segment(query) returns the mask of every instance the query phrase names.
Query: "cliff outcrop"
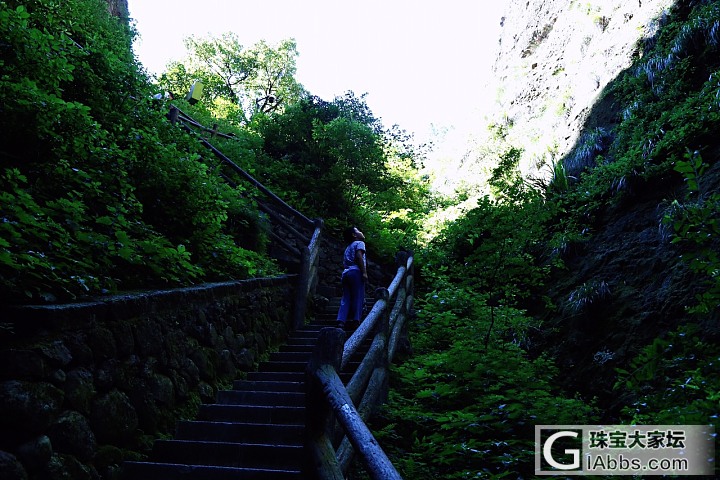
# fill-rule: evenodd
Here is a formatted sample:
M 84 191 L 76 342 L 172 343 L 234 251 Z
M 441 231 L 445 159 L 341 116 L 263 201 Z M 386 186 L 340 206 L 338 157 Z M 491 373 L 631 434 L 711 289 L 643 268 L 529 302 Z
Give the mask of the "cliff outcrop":
M 525 173 L 536 175 L 538 170 L 547 173 L 543 165 L 560 158 L 571 150 L 589 120 L 594 123 L 612 120 L 612 111 L 597 111 L 598 118 L 589 119 L 589 113 L 602 98 L 603 89 L 623 70 L 629 67 L 634 57 L 643 55 L 642 40 L 653 36 L 659 26 L 657 20 L 674 2 L 670 0 L 609 0 L 597 1 L 559 0 L 510 0 L 504 17 L 493 71 L 497 102 L 491 117 L 497 123 L 509 125 L 509 143 L 525 149 L 524 164 L 520 166 Z

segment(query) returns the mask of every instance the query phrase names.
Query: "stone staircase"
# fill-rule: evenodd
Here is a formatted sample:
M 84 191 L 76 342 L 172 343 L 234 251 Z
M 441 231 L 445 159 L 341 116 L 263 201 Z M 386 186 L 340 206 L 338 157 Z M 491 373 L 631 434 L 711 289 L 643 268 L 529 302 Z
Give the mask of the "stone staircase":
M 196 420 L 178 422 L 174 440 L 155 440 L 150 460 L 142 462 L 125 462 L 123 470 L 123 480 L 174 480 L 178 479 L 223 480 L 237 479 L 260 480 L 304 479 L 305 381 L 305 370 L 320 330 L 325 327 L 334 326 L 339 301 L 338 297 L 329 302 L 323 313 L 318 314 L 313 322 L 292 333 L 285 344 L 266 361 L 260 363 L 258 371 L 249 373 L 247 379 L 235 381 L 232 390 L 218 392 L 215 404 L 205 404 L 200 407 Z M 369 347 L 369 339 L 359 353 L 339 375 L 344 383 L 348 382 Z M 367 299 L 369 307 L 373 300 Z

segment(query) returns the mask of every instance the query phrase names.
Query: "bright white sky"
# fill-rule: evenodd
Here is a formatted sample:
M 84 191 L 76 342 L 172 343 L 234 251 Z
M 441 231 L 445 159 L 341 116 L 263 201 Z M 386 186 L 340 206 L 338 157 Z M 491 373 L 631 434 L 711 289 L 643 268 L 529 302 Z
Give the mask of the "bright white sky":
M 151 74 L 160 74 L 169 61 L 182 59 L 185 54 L 183 39 L 188 36 L 218 35 L 231 31 L 238 35 L 241 44 L 248 47 L 263 39 L 273 45 L 284 39 L 295 38 L 298 47 L 297 79 L 311 93 L 329 101 L 351 89 L 357 96 L 367 92 L 367 102 L 376 117 L 380 117 L 386 127 L 396 124 L 424 140 L 431 130 L 431 125 L 471 131 L 485 103 L 495 95 L 484 86 L 495 55 L 503 10 L 509 0 L 361 0 L 129 0 L 130 17 L 135 20 L 140 36 L 135 45 L 137 57 Z

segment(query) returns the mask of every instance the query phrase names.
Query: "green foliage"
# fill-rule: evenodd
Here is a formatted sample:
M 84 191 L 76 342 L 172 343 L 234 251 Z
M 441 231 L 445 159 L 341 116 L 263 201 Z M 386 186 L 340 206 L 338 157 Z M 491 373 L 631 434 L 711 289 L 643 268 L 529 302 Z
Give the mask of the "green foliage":
M 297 101 L 304 93 L 301 85 L 295 80 L 297 49 L 295 41 L 291 39 L 285 40 L 273 47 L 262 41 L 248 48 L 242 47 L 236 34 L 228 32 L 218 37 L 199 38 L 192 36 L 185 39 L 188 56 L 184 61 L 171 63 L 158 81 L 161 86 L 179 96 L 187 94 L 193 82 L 199 81 L 203 84 L 202 100 L 216 115 L 240 123 L 247 123 L 255 114 L 266 114 L 282 110 L 288 105 Z
M 491 180 L 492 187 L 498 197 L 494 199 L 486 196 L 478 200 L 476 207 L 448 226 L 431 244 L 427 261 L 431 266 L 442 265 L 457 270 L 458 282 L 471 284 L 480 291 L 485 291 L 511 305 L 534 301 L 534 292 L 541 291 L 550 266 L 536 256 L 545 229 L 544 222 L 550 219 L 554 207 L 549 204 L 521 178 L 517 170 L 518 150 L 510 148 L 494 171 Z
M 490 179 L 496 198 L 482 197 L 475 208 L 448 226 L 439 237 L 421 252 L 422 282 L 417 304 L 418 316 L 412 338 L 415 356 L 394 369 L 394 381 L 390 401 L 377 424 L 377 433 L 384 445 L 388 445 L 401 472 L 406 478 L 493 478 L 505 475 L 530 476 L 534 446 L 532 431 L 535 424 L 586 423 L 596 416 L 593 407 L 555 387 L 558 370 L 550 356 L 530 354 L 540 322 L 524 310 L 524 305 L 543 305 L 542 288 L 550 267 L 537 258 L 538 244 L 552 211 L 541 196 L 524 181 L 516 169 L 520 151 L 509 147 Z
M 351 92 L 330 102 L 307 94 L 294 80 L 296 51 L 294 41 L 286 41 L 273 48 L 262 42 L 245 49 L 234 34 L 225 34 L 218 38 L 190 38 L 185 41 L 189 54 L 185 60 L 171 64 L 159 80 L 160 86 L 176 93 L 187 91 L 195 79 L 204 82 L 203 100 L 190 111 L 210 113 L 205 119 L 205 124 L 243 125 L 248 127 L 235 136 L 244 141 L 253 131 L 261 143 L 262 151 L 253 143 L 252 152 L 241 153 L 236 162 L 295 208 L 310 216 L 322 217 L 331 233 L 338 234 L 348 224 L 359 224 L 373 238 L 369 244 L 374 255 L 391 256 L 401 247 L 411 247 L 415 242 L 421 219 L 426 214 L 433 197 L 429 193 L 427 181 L 417 174 L 415 166 L 422 161 L 423 147 L 414 147 L 411 137 L 397 127 L 386 129 L 366 105 L 364 96 L 358 97 Z M 238 142 L 222 140 L 222 148 L 237 151 Z
M 598 156 L 606 150 L 611 141 L 611 134 L 603 128 L 597 128 L 587 133 L 583 134 L 573 152 L 564 160 L 563 165 L 566 176 L 576 178 L 584 171 L 597 165 Z
M 633 395 L 634 400 L 623 409 L 624 421 L 640 424 L 683 424 L 720 426 L 718 422 L 717 408 L 720 401 L 720 378 L 717 374 L 718 370 L 717 362 L 720 357 L 720 349 L 714 339 L 708 337 L 697 324 L 691 323 L 671 332 L 664 338 L 660 337 L 644 347 L 630 363 L 627 369 L 617 369 L 618 376 L 615 389 Z
M 524 312 L 509 306 L 495 306 L 487 292 L 470 286 L 459 286 L 448 271 L 432 275 L 433 290 L 422 296 L 418 303 L 418 317 L 413 337 L 414 357 L 395 368 L 390 401 L 377 424 L 378 436 L 383 445 L 390 445 L 394 461 L 405 478 L 492 478 L 503 475 L 530 476 L 534 448 L 533 429 L 535 424 L 563 424 L 586 423 L 594 417 L 593 407 L 553 387 L 558 371 L 551 358 L 543 355 L 533 358 L 528 355 L 531 333 L 539 327 L 538 322 Z M 487 334 L 491 331 L 491 341 L 486 343 Z
M 611 294 L 609 287 L 605 281 L 590 281 L 582 284 L 570 294 L 567 300 L 567 307 L 571 313 L 578 313 L 588 308 L 593 304 L 606 298 Z
M 209 279 L 234 278 L 275 271 L 268 259 L 240 247 L 242 236 L 256 236 L 257 224 L 230 225 L 230 213 L 239 221 L 252 216 L 253 206 L 220 180 L 203 161 L 198 143 L 166 122 L 163 102 L 150 100 L 152 89 L 135 62 L 130 46 L 133 33 L 121 22 L 109 16 L 106 3 L 100 0 L 57 2 L 46 0 L 26 2 L 3 1 L 0 5 L 0 71 L 1 139 L 0 146 L 0 282 L 3 301 L 55 301 L 120 290 L 187 284 Z
M 428 193 L 427 182 L 416 173 L 414 163 L 416 155 L 407 138 L 392 130 L 385 130 L 366 105 L 364 99 L 349 92 L 344 96 L 336 98 L 332 103 L 316 97 L 309 97 L 287 107 L 283 113 L 270 117 L 257 116 L 252 126 L 264 139 L 264 155 L 259 160 L 257 168 L 272 188 L 290 203 L 311 215 L 324 218 L 329 230 L 337 235 L 348 224 L 358 224 L 373 237 L 368 246 L 376 255 L 393 255 L 400 246 L 411 247 L 418 229 L 419 218 L 427 212 L 427 206 L 432 197 Z
M 554 162 L 551 166 L 552 175 L 547 188 L 549 195 L 560 195 L 568 191 L 570 187 L 570 178 L 567 173 L 567 169 L 562 162 Z
M 697 151 L 693 152 L 686 151 L 685 160 L 676 162 L 675 169 L 684 176 L 687 188 L 686 201 L 673 200 L 662 222 L 672 227 L 673 237 L 671 242 L 684 248 L 687 253 L 684 257 L 693 271 L 699 273 L 705 281 L 706 289 L 696 295 L 698 303 L 688 308 L 691 313 L 702 314 L 715 313 L 720 306 L 720 256 L 718 252 L 717 238 L 720 234 L 720 192 L 707 192 L 702 183 L 702 177 L 708 166 Z

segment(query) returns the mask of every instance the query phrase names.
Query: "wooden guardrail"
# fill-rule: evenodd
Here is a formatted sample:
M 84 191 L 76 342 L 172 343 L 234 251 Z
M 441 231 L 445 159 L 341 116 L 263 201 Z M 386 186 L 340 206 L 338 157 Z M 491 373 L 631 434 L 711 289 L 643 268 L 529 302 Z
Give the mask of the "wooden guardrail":
M 315 291 L 318 280 L 318 272 L 320 253 L 320 244 L 323 222 L 321 219 L 316 219 L 314 232 L 310 240 L 309 244 L 301 248 L 301 256 L 300 277 L 297 289 L 293 320 L 295 329 L 299 328 L 303 324 L 307 305 L 307 301 L 311 293 Z
M 376 290 L 377 301 L 356 331 L 346 341 L 344 331 L 336 328 L 322 328 L 315 350 L 307 368 L 306 429 L 310 475 L 322 480 L 343 480 L 354 453 L 358 454 L 372 480 L 403 480 L 365 424 L 374 409 L 383 399 L 387 392 L 388 370 L 407 320 L 412 310 L 414 285 L 412 255 L 402 251 L 398 256 L 399 269 L 389 287 Z M 344 386 L 338 374 L 348 363 L 359 347 L 372 334 L 372 344 L 348 384 Z M 337 435 L 333 418 L 339 423 L 341 435 Z M 339 444 L 337 451 L 333 444 Z
M 237 173 L 241 178 L 255 187 L 265 198 L 266 202 L 258 200 L 258 204 L 261 210 L 269 216 L 272 221 L 279 225 L 297 239 L 301 246 L 299 248 L 273 232 L 271 234 L 276 242 L 292 254 L 299 255 L 300 272 L 296 297 L 293 310 L 293 322 L 296 329 L 303 324 L 307 306 L 307 300 L 311 293 L 315 291 L 318 279 L 318 272 L 320 244 L 324 222 L 320 219 L 310 220 L 301 213 L 290 206 L 224 154 L 206 139 L 198 135 L 199 142 L 208 149 L 227 166 Z M 217 126 L 210 128 L 206 127 L 175 106 L 172 106 L 167 116 L 173 124 L 180 122 L 185 130 L 192 134 L 196 134 L 193 127 L 205 132 L 210 132 L 211 136 L 219 136 L 225 138 L 234 138 L 229 135 L 223 134 L 217 131 Z M 313 232 L 308 238 L 296 229 L 295 224 Z M 227 181 L 232 182 L 228 177 L 224 176 Z
M 376 290 L 376 302 L 355 332 L 345 341 L 345 331 L 335 328 L 322 328 L 317 344 L 307 368 L 307 387 L 306 432 L 310 475 L 323 480 L 343 480 L 354 454 L 358 454 L 372 480 L 403 480 L 365 424 L 375 408 L 387 396 L 389 367 L 413 306 L 414 298 L 413 256 L 407 252 L 399 252 L 398 257 L 398 270 L 390 285 Z M 258 189 L 281 214 L 259 201 L 261 208 L 287 231 L 304 242 L 296 251 L 300 257 L 301 270 L 294 310 L 295 328 L 303 324 L 308 298 L 317 283 L 323 221 L 319 219 L 311 220 L 289 206 L 200 135 L 199 141 L 225 164 Z M 195 134 L 193 127 L 217 136 L 230 137 L 217 132 L 217 127 L 207 128 L 174 106 L 167 116 L 173 124 L 181 122 L 186 131 Z M 338 374 L 370 335 L 373 342 L 347 385 L 343 385 Z M 309 240 L 294 228 L 294 224 L 313 229 Z M 293 252 L 294 246 L 277 236 L 278 243 Z

